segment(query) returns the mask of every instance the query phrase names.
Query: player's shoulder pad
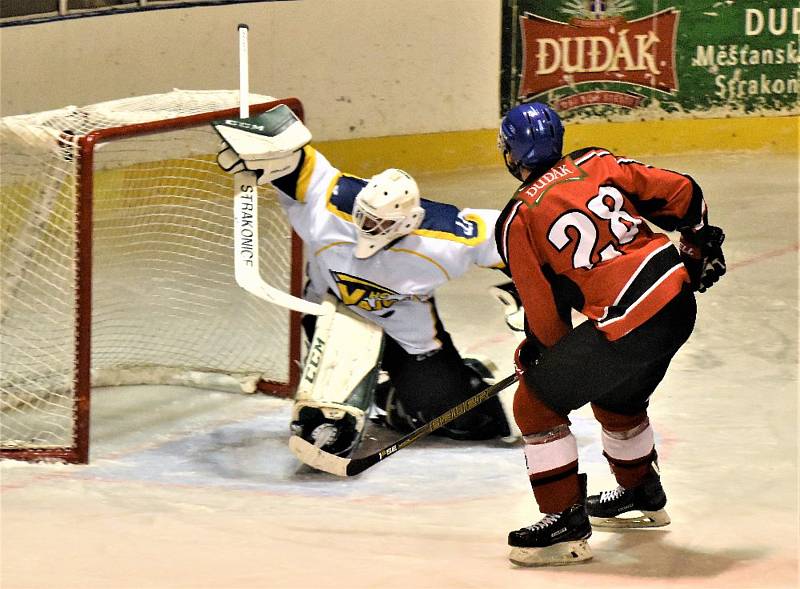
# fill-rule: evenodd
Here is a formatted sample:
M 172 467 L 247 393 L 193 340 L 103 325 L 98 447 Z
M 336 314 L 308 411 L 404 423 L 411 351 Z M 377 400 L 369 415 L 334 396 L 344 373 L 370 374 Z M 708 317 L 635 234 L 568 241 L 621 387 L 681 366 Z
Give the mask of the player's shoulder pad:
M 590 170 L 582 168 L 581 163 L 597 157 L 596 161 L 603 157 L 601 153 L 591 149 L 574 152 L 564 157 L 540 174 L 531 176 L 519 186 L 513 197 L 515 200 L 524 202 L 530 208 L 536 208 L 549 191 L 563 184 L 582 180 L 589 176 Z M 574 159 L 574 155 L 578 155 L 578 159 Z
M 610 150 L 598 147 L 588 147 L 571 153 L 569 157 L 578 167 L 582 167 L 588 163 L 589 166 L 599 165 L 604 167 L 608 170 L 618 167 L 623 167 L 631 164 L 652 168 L 652 166 L 632 158 L 612 153 Z
M 513 221 L 517 211 L 520 207 L 522 202 L 516 199 L 511 199 L 502 210 L 496 221 L 494 235 L 496 247 L 501 258 L 507 269 L 509 265 L 507 253 L 508 245 L 508 230 L 510 225 Z
M 477 212 L 460 209 L 454 205 L 421 199 L 421 205 L 426 212 L 421 226 L 412 233 L 417 235 L 459 242 L 468 245 L 476 245 L 484 240 L 487 234 L 486 221 Z
M 588 162 L 603 160 L 607 158 L 611 160 L 616 160 L 616 156 L 609 150 L 605 148 L 593 146 L 594 147 L 587 147 L 571 152 L 567 157 L 571 160 L 578 166 L 580 166 Z
M 331 192 L 329 199 L 328 206 L 338 212 L 345 215 L 352 215 L 355 199 L 358 194 L 367 183 L 367 179 L 345 174 L 341 174 Z

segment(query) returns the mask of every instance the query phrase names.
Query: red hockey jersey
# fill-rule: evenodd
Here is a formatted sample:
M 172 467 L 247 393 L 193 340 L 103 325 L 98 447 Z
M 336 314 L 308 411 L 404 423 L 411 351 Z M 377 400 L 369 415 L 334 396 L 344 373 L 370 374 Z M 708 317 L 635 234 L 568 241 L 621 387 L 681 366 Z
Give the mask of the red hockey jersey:
M 634 160 L 617 156 L 602 148 L 587 148 L 569 154 L 542 175 L 524 182 L 498 219 L 496 237 L 501 256 L 507 264 L 524 306 L 528 331 L 544 347 L 552 346 L 571 329 L 570 309 L 574 308 L 589 318 L 611 340 L 620 338 L 650 318 L 677 294 L 689 279 L 676 248 L 665 234 L 653 231 L 645 220 L 667 231 L 702 227 L 707 216 L 701 189 L 689 176 L 643 164 Z

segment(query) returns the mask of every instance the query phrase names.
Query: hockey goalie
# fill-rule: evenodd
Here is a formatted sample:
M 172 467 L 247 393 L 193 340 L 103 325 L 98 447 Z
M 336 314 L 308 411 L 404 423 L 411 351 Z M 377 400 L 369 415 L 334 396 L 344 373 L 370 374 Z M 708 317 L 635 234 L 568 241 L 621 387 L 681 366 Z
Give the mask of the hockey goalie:
M 294 230 L 304 241 L 308 279 L 303 298 L 323 304 L 328 311 L 318 316 L 305 314 L 303 321 L 310 343 L 295 401 L 291 425 L 292 433 L 328 452 L 344 457 L 356 450 L 374 404 L 380 411 L 380 419 L 388 427 L 404 433 L 413 430 L 486 387 L 492 369 L 480 361 L 462 358 L 442 322 L 435 301 L 435 289 L 473 267 L 502 268 L 494 239 L 494 225 L 500 211 L 485 209 L 465 209 L 421 198 L 416 181 L 403 170 L 391 168 L 366 179 L 342 173 L 310 144 L 311 133 L 286 105 L 280 105 L 258 116 L 217 121 L 213 125 L 225 143 L 217 161 L 226 172 L 252 171 L 260 184 L 272 184 Z M 494 397 L 435 432 L 456 440 L 485 440 L 510 436 L 509 421 L 500 401 Z M 380 374 L 389 378 L 379 384 Z

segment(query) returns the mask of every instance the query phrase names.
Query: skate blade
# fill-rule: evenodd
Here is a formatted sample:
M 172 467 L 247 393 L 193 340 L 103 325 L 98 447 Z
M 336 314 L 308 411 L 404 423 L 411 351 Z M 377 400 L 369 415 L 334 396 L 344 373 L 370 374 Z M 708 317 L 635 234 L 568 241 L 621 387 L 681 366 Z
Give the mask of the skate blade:
M 667 525 L 672 521 L 664 509 L 656 511 L 642 511 L 640 516 L 626 517 L 621 516 L 608 518 L 589 516 L 590 522 L 593 527 L 606 528 L 641 528 L 662 527 Z
M 577 541 L 563 542 L 547 547 L 534 548 L 512 547 L 508 559 L 515 565 L 528 567 L 543 566 L 558 566 L 574 564 L 591 559 L 593 555 L 586 539 Z

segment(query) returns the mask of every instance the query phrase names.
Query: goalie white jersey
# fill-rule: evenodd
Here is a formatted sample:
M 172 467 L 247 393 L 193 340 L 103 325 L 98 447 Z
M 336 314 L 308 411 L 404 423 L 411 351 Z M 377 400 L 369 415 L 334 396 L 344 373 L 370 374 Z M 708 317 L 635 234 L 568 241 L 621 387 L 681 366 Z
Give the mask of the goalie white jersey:
M 294 172 L 272 181 L 293 228 L 304 242 L 309 280 L 304 297 L 318 303 L 328 290 L 356 313 L 377 324 L 410 354 L 423 354 L 437 349 L 442 345 L 436 337 L 440 327 L 433 305 L 434 292 L 440 286 L 464 273 L 473 266 L 500 268 L 503 264 L 495 246 L 494 226 L 500 211 L 484 209 L 459 209 L 454 206 L 422 199 L 425 216 L 419 228 L 371 257 L 361 260 L 354 256 L 358 230 L 352 222 L 352 213 L 355 197 L 368 181 L 340 172 L 319 152 L 307 145 Z

